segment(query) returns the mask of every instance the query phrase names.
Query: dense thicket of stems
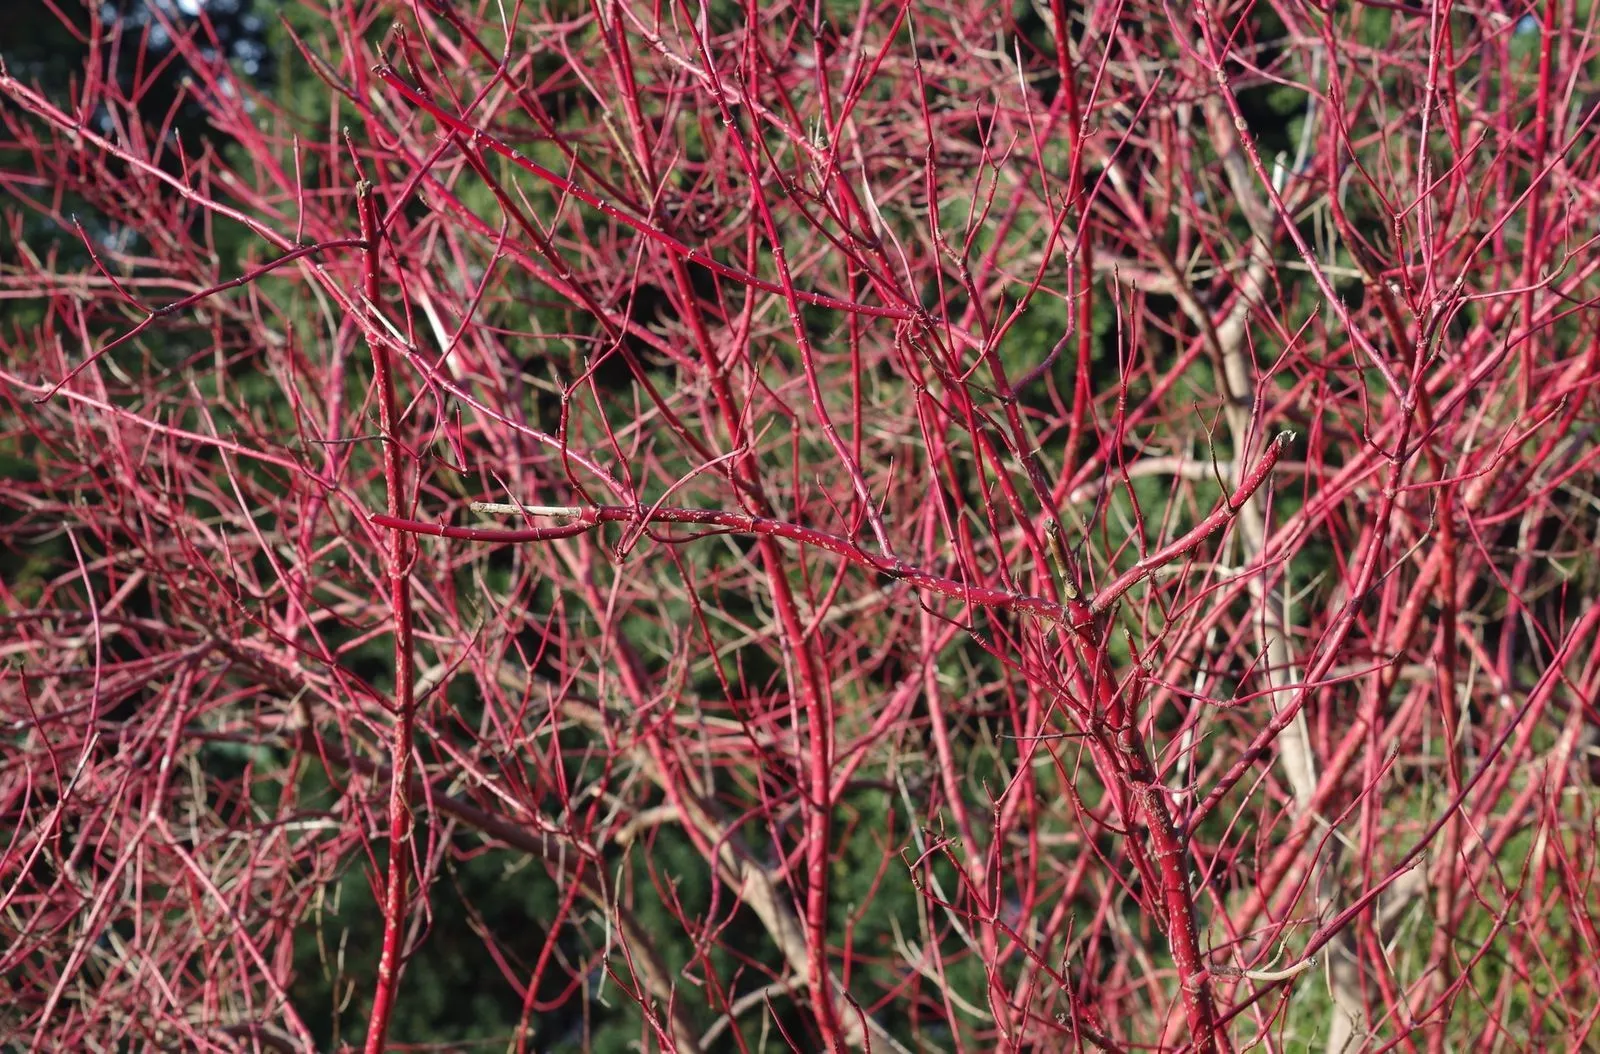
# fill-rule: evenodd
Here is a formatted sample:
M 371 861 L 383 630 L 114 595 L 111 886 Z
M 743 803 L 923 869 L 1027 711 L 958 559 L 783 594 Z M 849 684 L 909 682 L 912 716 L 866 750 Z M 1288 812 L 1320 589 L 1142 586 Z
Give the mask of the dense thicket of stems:
M 256 2 L 276 73 L 221 43 L 205 4 L 57 11 L 83 60 L 67 85 L 15 61 L 0 71 L 0 470 L 0 1044 L 22 1049 L 314 1050 L 482 1040 L 515 1050 L 1584 1050 L 1600 1038 L 1600 775 L 1599 321 L 1600 13 L 1591 3 L 1031 2 L 692 3 Z M 434 1001 L 468 975 L 473 1013 Z

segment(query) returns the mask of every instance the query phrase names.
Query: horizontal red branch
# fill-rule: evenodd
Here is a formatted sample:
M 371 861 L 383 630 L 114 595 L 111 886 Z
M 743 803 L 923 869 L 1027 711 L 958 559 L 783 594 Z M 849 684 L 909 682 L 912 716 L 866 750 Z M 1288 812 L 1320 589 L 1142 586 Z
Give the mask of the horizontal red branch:
M 571 522 L 541 527 L 501 528 L 448 525 L 374 513 L 370 522 L 380 527 L 437 537 L 507 544 L 551 540 L 579 535 L 606 523 L 678 523 L 743 534 L 778 537 L 839 555 L 852 563 L 888 577 L 977 606 L 1022 611 L 1055 622 L 1066 621 L 1077 627 L 1109 609 L 1129 588 L 1164 564 L 1182 558 L 1233 518 L 1266 480 L 1294 433 L 1283 432 L 1271 442 L 1264 455 L 1236 489 L 1213 513 L 1176 541 L 1141 560 L 1086 604 L 1074 599 L 1064 606 L 1046 597 L 973 584 L 926 570 L 902 559 L 871 553 L 845 537 L 810 527 L 740 512 L 665 506 L 596 505 L 565 510 Z M 523 512 L 550 515 L 554 509 L 526 507 Z
M 809 527 L 744 513 L 664 506 L 649 508 L 601 504 L 577 510 L 571 523 L 552 526 L 515 529 L 453 526 L 375 514 L 369 518 L 377 526 L 426 535 L 465 540 L 504 543 L 544 541 L 583 533 L 605 523 L 679 523 L 750 535 L 776 537 L 837 554 L 852 563 L 900 581 L 978 606 L 1022 611 L 1057 623 L 1064 618 L 1063 606 L 1045 597 L 972 584 L 924 570 L 906 561 L 869 552 L 845 537 Z

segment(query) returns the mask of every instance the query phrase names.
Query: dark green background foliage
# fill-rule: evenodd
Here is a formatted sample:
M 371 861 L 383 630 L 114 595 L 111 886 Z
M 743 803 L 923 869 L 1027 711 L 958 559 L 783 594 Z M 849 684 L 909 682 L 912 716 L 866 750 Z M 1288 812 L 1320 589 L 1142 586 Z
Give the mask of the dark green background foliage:
M 523 1016 L 521 996 L 484 947 L 490 938 L 520 984 L 551 940 L 557 952 L 533 998 L 549 1002 L 577 988 L 557 1009 L 533 1015 L 532 1050 L 620 1053 L 641 1042 L 643 1016 L 620 986 L 633 983 L 621 958 L 601 961 L 606 929 L 590 905 L 579 899 L 552 936 L 548 927 L 561 913 L 561 891 L 542 862 L 447 825 L 448 852 L 428 895 L 427 929 L 407 970 L 390 1032 L 393 1042 L 502 1050 Z M 605 865 L 679 977 L 701 973 L 684 921 L 699 922 L 715 904 L 726 927 L 711 945 L 709 969 L 744 994 L 785 972 L 769 940 L 743 907 L 729 919 L 730 892 L 714 890 L 704 858 L 675 824 L 648 831 L 626 850 L 609 847 Z M 831 932 L 853 931 L 857 973 L 885 988 L 905 974 L 896 946 L 899 936 L 920 933 L 926 904 L 898 855 L 915 841 L 893 785 L 864 779 L 838 803 L 835 838 L 845 842 L 832 876 Z M 357 857 L 325 886 L 299 925 L 292 999 L 326 1049 L 362 1040 L 383 929 L 370 860 Z M 284 0 L 209 0 L 208 14 L 235 72 L 271 96 L 308 135 L 327 135 L 330 89 L 310 73 L 279 20 L 315 38 L 317 15 Z M 0 1 L 0 52 L 10 72 L 64 105 L 87 58 L 86 45 L 36 0 Z M 528 377 L 576 376 L 598 325 L 517 272 L 507 272 L 518 293 L 495 301 L 495 325 L 569 336 L 529 352 Z M 992 786 L 1020 756 L 999 695 L 957 716 L 956 763 L 968 788 Z M 1305 93 L 1267 83 L 1242 89 L 1238 97 L 1263 156 L 1295 152 Z M 74 559 L 63 537 L 45 536 L 28 550 L 0 548 L 0 577 L 26 602 Z M 999 352 L 1013 378 L 1026 370 L 1068 325 L 1066 305 L 1041 296 Z M 292 420 L 273 386 L 253 379 L 261 365 L 242 352 L 228 368 L 260 431 L 285 431 Z M 175 317 L 164 324 L 147 368 L 176 370 L 213 347 L 214 328 Z M 632 616 L 622 630 L 642 655 L 671 655 L 667 635 L 693 623 L 688 602 L 664 595 L 654 610 L 660 622 Z M 77 233 L 25 207 L 10 207 L 26 243 L 56 247 L 62 271 L 88 263 Z M 1095 354 L 1089 373 L 1097 392 L 1113 388 L 1119 379 L 1116 321 L 1107 297 L 1099 297 L 1092 322 Z M 229 279 L 261 261 L 261 246 L 242 228 L 216 224 L 214 280 Z M 220 780 L 284 760 L 224 743 L 201 748 L 201 763 Z M 392 666 L 389 637 L 378 636 L 342 656 L 350 671 L 387 690 Z M 703 575 L 746 558 L 749 543 L 723 539 L 682 549 L 677 557 Z M 175 62 L 149 82 L 140 114 L 154 125 L 171 111 L 184 70 Z M 728 657 L 754 689 L 780 690 L 783 674 L 766 650 L 751 648 Z M 985 989 L 982 964 L 952 939 L 945 958 L 951 990 L 971 994 Z M 235 153 L 238 145 L 218 138 L 196 106 L 180 106 L 173 127 L 185 143 Z M 1313 542 L 1296 555 L 1293 585 L 1313 589 L 1334 564 L 1332 549 Z M 1203 359 L 1172 389 L 1174 406 L 1215 401 L 1217 384 Z M 299 767 L 294 795 L 309 812 L 330 807 L 336 795 L 315 765 Z M 774 421 L 767 458 L 785 472 L 791 458 L 829 457 L 812 435 L 791 452 L 783 421 Z M 467 742 L 484 709 L 465 678 L 450 685 L 448 701 Z M 769 1017 L 746 1015 L 746 1038 L 755 1043 L 774 1019 L 795 1036 L 811 1026 L 779 997 Z M 35 480 L 34 453 L 20 440 L 0 445 L 0 479 Z M 39 303 L 15 297 L 0 301 L 0 329 L 20 334 L 41 320 Z M 90 236 L 138 239 L 85 201 L 67 202 Z M 500 596 L 517 577 L 517 557 L 504 549 L 485 560 L 488 592 Z M 918 1035 L 899 1001 L 879 1017 L 907 1043 L 947 1047 L 949 1036 Z M 714 700 L 722 689 L 709 659 L 685 671 L 688 697 Z M 117 0 L 102 10 L 131 34 L 148 28 L 144 0 Z M 1032 3 L 1017 3 L 1017 30 L 1042 52 L 1054 46 Z M 995 658 L 965 640 L 940 657 L 940 662 L 999 672 Z M 615 355 L 595 370 L 597 384 L 627 393 L 636 385 L 630 368 Z M 906 656 L 885 655 L 867 673 L 874 691 L 905 677 Z M 1377 208 L 1357 193 L 1347 206 L 1353 223 L 1381 237 Z M 531 383 L 525 391 L 532 419 L 550 419 L 559 406 L 551 393 Z M 1144 508 L 1162 508 L 1169 493 L 1157 478 L 1132 483 Z M 714 599 L 729 616 L 755 621 L 751 598 L 731 591 Z M 1177 358 L 1177 340 L 1146 335 L 1159 374 Z M 257 774 L 249 791 L 269 812 L 286 788 Z M 666 298 L 644 290 L 631 305 L 636 318 L 649 323 Z M 838 319 L 818 310 L 805 318 L 818 340 L 834 339 Z M 93 321 L 101 333 L 129 324 L 127 315 L 103 304 Z M 52 189 L 13 179 L 16 202 L 44 201 Z M 741 831 L 758 857 L 770 851 L 767 830 L 752 822 Z M 475 184 L 461 193 L 486 217 L 496 209 L 491 195 Z M 18 263 L 12 229 L 0 229 L 0 269 Z M 1059 389 L 1070 392 L 1077 365 L 1068 352 L 1055 367 Z M 1128 498 L 1118 491 L 1099 525 L 1127 521 Z M 1076 776 L 1075 791 L 1091 806 L 1101 794 L 1087 769 Z M 1279 515 L 1293 514 L 1305 496 L 1292 488 L 1274 496 Z M 1222 489 L 1207 482 L 1192 488 L 1197 508 L 1213 506 Z M 1380 45 L 1387 31 L 1387 14 L 1372 11 L 1367 44 Z M 138 48 L 123 46 L 117 75 L 131 84 Z M 1262 40 L 1285 35 L 1267 10 L 1257 9 Z M 536 610 L 552 610 L 551 589 L 538 585 L 525 600 Z M 331 645 L 358 639 L 366 626 L 328 629 Z M 973 475 L 952 481 L 975 507 L 980 481 Z M 1135 932 L 1149 925 L 1126 898 L 1118 906 Z M 1119 670 L 1128 664 L 1128 649 L 1118 634 L 1110 643 Z M 935 872 L 948 889 L 958 882 L 953 868 L 941 860 Z M 583 101 L 573 92 L 548 102 L 555 112 Z M 261 280 L 263 296 L 292 280 L 276 274 Z M 1041 820 L 1041 834 L 1064 834 L 1065 819 Z M 1338 290 L 1357 306 L 1362 284 L 1349 281 Z M 24 159 L 0 155 L 0 172 L 16 173 Z M 663 454 L 665 475 L 694 467 Z M 736 18 L 738 7 L 719 3 L 712 18 Z M 948 226 L 960 230 L 966 202 L 957 202 Z M 1037 87 L 1047 103 L 1059 87 L 1047 77 Z M 1150 374 L 1139 373 L 1128 398 L 1138 400 Z M 1048 412 L 1043 385 L 1024 396 Z M 1176 531 L 1193 509 L 1152 530 Z M 149 39 L 150 58 L 166 53 L 159 34 Z M 1305 316 L 1309 297 L 1282 296 Z M 1341 247 L 1330 261 L 1347 269 L 1353 262 Z M 365 376 L 350 379 L 352 399 L 365 390 Z M 716 786 L 737 802 L 749 788 Z M 1241 221 L 1229 234 L 1243 244 L 1250 234 Z M 1207 821 L 1221 828 L 1232 819 L 1219 809 Z M 670 385 L 675 375 L 662 365 L 652 377 Z M 62 0 L 62 8 L 87 25 L 85 12 Z M 530 631 L 520 643 L 532 654 L 540 644 Z M 1202 143 L 1196 166 L 1216 161 Z M 1137 556 L 1128 546 L 1116 557 L 1124 566 Z M 472 492 L 476 479 L 444 483 Z M 738 1049 L 727 1033 L 715 1051 Z M 1152 314 L 1176 315 L 1175 306 L 1163 303 Z M 1219 436 L 1216 455 L 1233 456 Z M 369 29 L 373 45 L 387 24 Z M 1157 960 L 1162 941 L 1146 941 Z M 1285 317 L 1291 331 L 1306 317 Z M 0 517 L 19 514 L 0 502 Z

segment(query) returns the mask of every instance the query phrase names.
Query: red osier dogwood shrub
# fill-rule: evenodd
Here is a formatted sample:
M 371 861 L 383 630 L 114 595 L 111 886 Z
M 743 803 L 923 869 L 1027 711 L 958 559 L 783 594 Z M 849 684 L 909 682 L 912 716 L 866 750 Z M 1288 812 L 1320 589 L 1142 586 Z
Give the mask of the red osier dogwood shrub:
M 56 87 L 18 61 L 4 69 L 3 507 L 0 1030 L 8 1049 L 286 1050 L 479 1040 L 518 1050 L 1588 1050 L 1600 1034 L 1595 694 L 1600 685 L 1597 427 L 1600 15 L 1590 3 L 882 3 L 413 2 L 255 7 L 277 50 L 277 79 L 252 77 L 199 4 L 60 14 L 84 60 Z M 466 972 L 472 1012 L 439 997 Z

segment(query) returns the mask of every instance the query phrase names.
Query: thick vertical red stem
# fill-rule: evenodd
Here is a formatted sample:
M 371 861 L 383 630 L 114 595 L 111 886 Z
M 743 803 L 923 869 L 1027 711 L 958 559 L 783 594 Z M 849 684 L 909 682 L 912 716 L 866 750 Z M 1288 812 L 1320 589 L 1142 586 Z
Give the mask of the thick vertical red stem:
M 404 929 L 409 910 L 409 861 L 411 850 L 412 819 L 407 790 L 410 779 L 415 711 L 413 674 L 414 656 L 409 576 L 413 541 L 407 532 L 391 529 L 388 533 L 387 571 L 394 622 L 394 719 L 390 749 L 387 873 L 382 890 L 384 932 L 365 1045 L 366 1054 L 378 1054 L 383 1051 L 400 977 Z M 403 460 L 395 438 L 397 400 L 386 339 L 368 328 L 379 412 L 384 475 L 389 515 L 401 516 L 406 506 Z M 380 256 L 381 236 L 371 186 L 364 182 L 356 187 L 364 248 L 363 293 L 368 311 L 380 311 Z

